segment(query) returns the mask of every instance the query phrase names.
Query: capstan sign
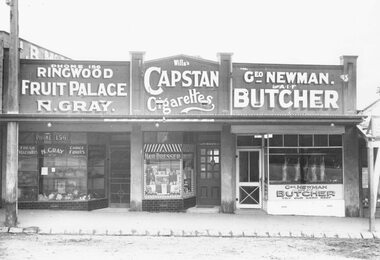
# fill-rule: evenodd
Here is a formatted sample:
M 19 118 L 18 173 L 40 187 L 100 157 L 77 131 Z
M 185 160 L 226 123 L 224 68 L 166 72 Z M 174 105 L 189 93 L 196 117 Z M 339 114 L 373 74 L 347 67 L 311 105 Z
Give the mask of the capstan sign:
M 233 114 L 248 114 L 253 112 L 263 114 L 269 113 L 288 114 L 337 114 L 342 113 L 343 83 L 345 79 L 340 66 L 289 65 L 238 64 L 234 66 L 233 100 Z
M 148 62 L 145 64 L 144 79 L 144 95 L 145 107 L 144 109 L 146 114 L 189 114 L 212 113 L 216 113 L 217 99 L 219 84 L 219 75 L 218 64 L 211 62 L 185 56 L 179 56 L 159 61 Z
M 129 114 L 130 101 L 129 74 L 129 62 L 114 62 L 110 63 L 106 62 L 50 61 L 41 61 L 23 60 L 21 64 L 20 97 L 20 113 L 53 114 L 105 114 L 112 115 Z

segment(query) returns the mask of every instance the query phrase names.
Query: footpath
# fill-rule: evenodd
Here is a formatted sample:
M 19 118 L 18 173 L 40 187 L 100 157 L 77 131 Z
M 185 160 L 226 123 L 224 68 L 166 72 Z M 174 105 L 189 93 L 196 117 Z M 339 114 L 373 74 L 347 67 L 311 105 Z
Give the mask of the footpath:
M 201 236 L 218 237 L 293 237 L 326 238 L 367 239 L 380 239 L 380 219 L 376 219 L 377 232 L 368 232 L 368 218 L 313 217 L 309 216 L 278 216 L 268 215 L 261 211 L 239 211 L 235 214 L 207 213 L 168 213 L 130 212 L 126 209 L 109 209 L 93 210 L 95 211 L 28 210 L 18 210 L 18 226 L 12 228 L 4 227 L 5 213 L 4 209 L 0 209 L 0 233 L 55 235 L 91 235 L 158 236 L 193 237 Z

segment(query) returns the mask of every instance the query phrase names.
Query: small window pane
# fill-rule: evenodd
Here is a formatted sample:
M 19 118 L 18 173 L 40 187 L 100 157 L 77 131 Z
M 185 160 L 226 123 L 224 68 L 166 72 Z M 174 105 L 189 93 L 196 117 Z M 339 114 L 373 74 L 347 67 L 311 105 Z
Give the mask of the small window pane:
M 329 138 L 329 146 L 342 146 L 342 136 L 340 135 L 330 135 Z
M 270 139 L 269 143 L 270 141 L 270 146 L 274 146 L 279 147 L 283 146 L 283 135 L 272 135 L 274 136 Z
M 34 133 L 20 133 L 19 136 L 19 144 L 34 144 L 35 142 L 35 137 Z
M 248 152 L 243 151 L 245 152 L 239 152 L 239 181 L 242 182 L 248 182 Z
M 328 136 L 326 135 L 314 135 L 314 146 L 318 147 L 323 146 L 328 146 Z
M 71 139 L 71 144 L 86 144 L 87 142 L 87 137 L 86 133 L 71 133 L 70 137 Z
M 262 145 L 262 141 L 261 137 L 257 138 L 256 138 L 253 136 L 238 136 L 237 139 L 237 146 L 260 146 Z
M 313 136 L 311 135 L 299 135 L 299 145 L 302 146 L 313 146 Z
M 216 156 L 215 155 L 214 160 L 216 164 L 219 163 L 219 158 L 220 157 Z
M 145 132 L 144 135 L 144 143 L 157 143 L 157 133 L 155 132 Z
M 298 141 L 297 143 L 298 136 L 296 135 L 285 135 L 284 138 L 284 146 L 286 147 L 290 146 L 288 147 L 293 147 L 298 146 Z

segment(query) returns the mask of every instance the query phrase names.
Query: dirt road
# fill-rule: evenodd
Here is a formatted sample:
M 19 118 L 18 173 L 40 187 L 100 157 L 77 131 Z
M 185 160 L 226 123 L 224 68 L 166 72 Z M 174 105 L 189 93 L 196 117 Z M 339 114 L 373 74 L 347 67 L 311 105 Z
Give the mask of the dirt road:
M 2 234 L 0 238 L 0 259 L 8 260 L 31 259 L 62 259 L 66 260 L 79 259 L 83 260 L 106 259 L 156 259 L 160 260 L 169 259 L 277 259 L 380 259 L 380 240 L 332 239 L 262 238 L 235 238 L 189 237 L 185 238 L 177 237 L 146 237 L 114 236 L 92 236 L 46 235 Z

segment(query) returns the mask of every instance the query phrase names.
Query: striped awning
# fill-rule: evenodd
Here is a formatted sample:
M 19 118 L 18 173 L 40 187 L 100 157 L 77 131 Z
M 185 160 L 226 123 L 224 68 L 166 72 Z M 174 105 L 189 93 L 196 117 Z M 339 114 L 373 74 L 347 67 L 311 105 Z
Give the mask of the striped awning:
M 183 144 L 145 144 L 144 147 L 144 152 L 149 153 L 182 153 Z

